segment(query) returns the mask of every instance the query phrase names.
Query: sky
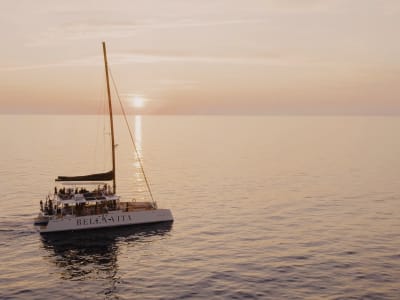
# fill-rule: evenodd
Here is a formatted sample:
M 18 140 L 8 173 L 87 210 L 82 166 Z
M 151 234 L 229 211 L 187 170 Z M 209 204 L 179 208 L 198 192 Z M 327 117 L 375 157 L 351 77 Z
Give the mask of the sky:
M 0 0 L 0 82 L 1 100 L 0 113 L 81 114 L 94 114 L 102 112 L 105 96 L 105 80 L 101 42 L 106 41 L 110 68 L 120 96 L 128 113 L 140 114 L 246 114 L 287 115 L 295 114 L 360 115 L 400 115 L 400 1 L 396 0 L 203 0 L 160 0 L 66 1 L 40 0 L 34 1 Z

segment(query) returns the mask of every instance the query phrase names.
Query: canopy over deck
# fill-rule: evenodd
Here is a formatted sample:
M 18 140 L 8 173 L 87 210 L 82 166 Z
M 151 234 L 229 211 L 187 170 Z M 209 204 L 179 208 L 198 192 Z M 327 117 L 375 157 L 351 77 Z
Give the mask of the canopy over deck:
M 85 181 L 104 181 L 113 180 L 113 176 L 114 172 L 112 171 L 108 171 L 110 172 L 92 174 L 88 175 L 76 176 L 59 176 L 54 180 L 57 181 L 72 181 L 76 182 Z
M 97 185 L 103 186 L 108 183 L 105 181 L 59 181 L 59 185 L 64 186 L 73 186 L 74 188 L 78 186 L 89 186 L 94 185 L 99 186 Z

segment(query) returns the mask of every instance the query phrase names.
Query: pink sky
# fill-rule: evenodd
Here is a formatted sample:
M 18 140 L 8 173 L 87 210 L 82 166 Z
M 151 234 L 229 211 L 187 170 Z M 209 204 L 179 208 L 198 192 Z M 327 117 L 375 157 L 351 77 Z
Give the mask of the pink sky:
M 105 91 L 101 41 L 107 41 L 110 66 L 122 98 L 131 112 L 142 114 L 400 114 L 400 42 L 398 35 L 400 24 L 400 2 L 396 0 L 322 0 L 236 1 L 232 0 L 176 1 L 17 1 L 4 0 L 1 5 L 0 16 L 2 44 L 0 48 L 0 63 L 1 113 L 100 113 Z

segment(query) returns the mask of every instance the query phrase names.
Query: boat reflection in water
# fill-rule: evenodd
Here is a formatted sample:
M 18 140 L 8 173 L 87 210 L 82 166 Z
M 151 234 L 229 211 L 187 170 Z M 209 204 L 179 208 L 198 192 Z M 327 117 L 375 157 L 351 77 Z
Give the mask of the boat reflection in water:
M 119 246 L 143 241 L 156 241 L 157 239 L 152 240 L 151 237 L 161 237 L 167 235 L 170 231 L 172 227 L 172 222 L 132 227 L 106 228 L 107 229 L 92 230 L 90 235 L 85 232 L 66 232 L 61 235 L 56 233 L 49 233 L 42 236 L 43 247 L 48 250 L 55 263 L 61 270 L 61 279 L 83 281 L 89 279 L 101 278 L 102 279 L 109 279 L 111 286 L 108 288 L 112 289 L 117 279 L 118 267 L 117 260 L 119 252 Z

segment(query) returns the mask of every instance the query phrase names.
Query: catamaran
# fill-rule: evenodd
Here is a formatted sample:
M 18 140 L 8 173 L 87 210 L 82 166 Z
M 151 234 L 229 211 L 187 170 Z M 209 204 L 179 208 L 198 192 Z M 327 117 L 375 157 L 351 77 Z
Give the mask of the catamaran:
M 44 202 L 40 200 L 40 211 L 34 222 L 40 233 L 84 230 L 111 227 L 164 222 L 173 222 L 173 217 L 170 209 L 159 209 L 154 199 L 138 153 L 136 155 L 138 160 L 152 201 L 122 201 L 116 192 L 115 151 L 114 128 L 110 84 L 110 80 L 105 41 L 102 44 L 106 77 L 109 117 L 110 121 L 111 137 L 112 170 L 107 172 L 77 176 L 57 176 L 56 181 L 61 183 L 62 187 L 54 187 L 54 192 L 47 196 Z M 131 138 L 136 152 L 136 147 L 130 130 Z M 112 181 L 112 186 L 107 182 Z

